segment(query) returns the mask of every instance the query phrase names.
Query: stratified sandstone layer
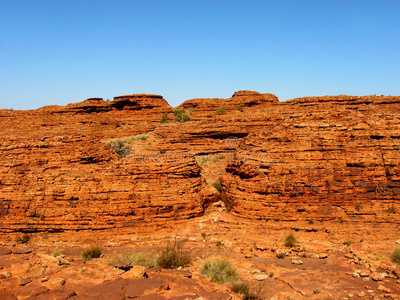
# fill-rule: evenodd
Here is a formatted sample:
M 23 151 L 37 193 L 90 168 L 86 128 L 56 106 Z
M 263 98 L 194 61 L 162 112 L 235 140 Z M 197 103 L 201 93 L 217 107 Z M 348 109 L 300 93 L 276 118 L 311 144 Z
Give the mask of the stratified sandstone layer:
M 375 97 L 328 96 L 296 99 L 268 109 L 268 113 L 252 116 L 252 124 L 262 123 L 263 127 L 249 134 L 240 144 L 236 151 L 235 159 L 228 165 L 226 174 L 223 179 L 223 195 L 232 213 L 248 218 L 271 219 L 281 219 L 294 221 L 312 219 L 322 220 L 337 219 L 345 221 L 360 221 L 399 222 L 400 176 L 400 155 L 399 97 Z
M 202 215 L 211 202 L 222 200 L 232 215 L 250 219 L 299 220 L 326 220 L 333 219 L 356 222 L 399 222 L 400 178 L 400 105 L 400 97 L 352 96 L 332 96 L 300 98 L 280 103 L 275 95 L 240 90 L 227 99 L 195 99 L 187 101 L 178 107 L 187 111 L 191 121 L 181 123 L 174 120 L 173 110 L 162 96 L 139 94 L 115 97 L 110 103 L 100 98 L 91 98 L 79 103 L 62 106 L 50 106 L 31 111 L 0 110 L 1 135 L 0 140 L 0 228 L 4 231 L 48 231 L 96 229 L 141 226 L 151 223 L 161 224 L 172 218 L 177 221 Z M 119 141 L 129 150 L 130 154 L 121 158 L 107 143 Z M 163 113 L 167 113 L 168 123 L 159 123 Z M 206 164 L 200 162 L 205 157 L 217 159 Z

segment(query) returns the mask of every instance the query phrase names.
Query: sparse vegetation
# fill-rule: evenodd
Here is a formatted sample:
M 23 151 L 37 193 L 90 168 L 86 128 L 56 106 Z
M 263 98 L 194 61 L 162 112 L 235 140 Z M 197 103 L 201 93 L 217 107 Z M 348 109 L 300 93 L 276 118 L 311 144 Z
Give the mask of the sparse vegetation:
M 351 241 L 347 241 L 342 244 L 349 246 L 354 243 Z
M 144 134 L 139 134 L 132 136 L 127 137 L 122 140 L 125 143 L 130 144 L 135 141 L 140 141 L 138 140 L 144 141 L 146 140 L 151 136 L 147 133 L 142 133 Z
M 244 106 L 246 105 L 243 104 L 238 104 L 237 107 L 238 110 L 242 111 Z
M 250 289 L 249 284 L 248 282 L 236 282 L 232 284 L 231 289 L 232 292 L 238 294 L 243 294 L 248 293 Z
M 285 237 L 284 244 L 286 247 L 292 247 L 298 242 L 297 239 L 293 233 L 290 233 Z
M 257 289 L 255 289 L 251 288 L 248 282 L 235 282 L 237 283 L 233 283 L 231 287 L 231 291 L 237 294 L 241 294 L 243 300 L 256 300 L 261 299 L 261 294 L 263 286 L 259 285 Z
M 223 156 L 215 156 L 211 157 L 207 155 L 205 156 L 197 156 L 196 158 L 196 162 L 201 166 L 203 165 L 215 163 L 225 160 L 225 157 Z
M 215 260 L 217 261 L 209 262 L 211 261 L 206 261 L 203 265 L 201 269 L 201 274 L 209 278 L 211 278 L 211 281 L 215 283 L 222 284 L 226 282 L 230 282 L 239 279 L 239 276 L 236 270 L 230 263 L 230 262 L 222 260 Z
M 362 208 L 361 204 L 357 203 L 359 204 L 356 204 L 355 209 L 358 213 Z
M 215 113 L 217 115 L 221 115 L 226 113 L 226 109 L 224 108 L 218 108 Z
M 27 234 L 26 233 L 22 234 L 19 238 L 18 236 L 15 240 L 15 242 L 24 244 L 28 243 L 29 239 L 30 241 L 30 236 Z
M 188 265 L 191 261 L 190 256 L 184 250 L 184 241 L 175 238 L 173 242 L 168 241 L 166 248 L 163 250 L 157 260 L 157 265 L 163 268 L 170 269 L 175 269 L 179 267 L 183 267 Z
M 62 255 L 62 252 L 60 250 L 57 250 L 53 251 L 52 255 L 53 257 L 57 257 Z
M 112 149 L 121 157 L 125 157 L 130 154 L 130 147 L 124 144 L 125 143 L 121 140 L 114 140 L 116 141 L 111 141 L 107 143 L 107 147 L 108 146 Z
M 388 208 L 388 212 L 391 213 L 396 213 L 397 212 L 396 207 L 395 209 L 393 202 L 391 206 L 391 207 Z
M 314 219 L 312 218 L 311 217 L 308 221 L 309 224 L 314 224 Z
M 88 260 L 92 260 L 92 259 L 100 257 L 102 253 L 102 250 L 97 246 L 90 246 L 86 248 L 85 248 L 82 253 L 81 256 L 83 259 Z
M 222 242 L 218 240 L 216 243 L 217 248 L 218 247 L 222 245 Z
M 162 117 L 160 121 L 160 123 L 168 123 L 169 122 L 168 119 L 168 113 L 163 113 Z
M 135 141 L 144 141 L 146 140 L 151 136 L 147 133 L 142 133 L 144 134 L 139 134 L 134 136 L 130 136 L 123 139 L 112 140 L 112 141 L 107 142 L 107 146 L 108 146 L 113 149 L 116 153 L 122 157 L 125 157 L 131 153 L 131 149 L 128 145 L 134 142 Z
M 286 256 L 287 255 L 283 252 L 278 252 L 276 255 L 278 259 L 284 259 Z
M 314 294 L 318 294 L 322 291 L 321 290 L 320 288 L 316 288 L 313 292 Z
M 222 187 L 221 183 L 219 182 L 214 182 L 210 184 L 219 191 L 221 191 Z
M 132 265 L 149 266 L 155 266 L 156 262 L 150 257 L 146 253 L 138 252 L 131 252 L 133 253 L 116 254 L 110 258 L 108 265 L 112 265 L 119 262 L 127 262 Z
M 182 109 L 178 109 L 173 111 L 175 118 L 176 121 L 181 123 L 185 122 L 190 121 L 190 119 L 189 115 L 188 115 L 186 110 Z
M 207 236 L 206 232 L 202 232 L 201 235 L 204 241 L 205 239 L 206 241 L 206 236 Z
M 393 262 L 399 265 L 400 265 L 400 248 L 398 247 L 396 247 L 391 253 L 390 257 L 392 261 Z

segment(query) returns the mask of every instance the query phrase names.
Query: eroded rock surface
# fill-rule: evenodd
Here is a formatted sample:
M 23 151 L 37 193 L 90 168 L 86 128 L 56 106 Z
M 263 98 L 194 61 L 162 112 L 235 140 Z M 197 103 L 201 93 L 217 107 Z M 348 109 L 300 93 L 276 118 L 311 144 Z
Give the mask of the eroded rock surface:
M 202 215 L 210 204 L 222 200 L 229 212 L 239 217 L 252 219 L 307 220 L 333 220 L 357 222 L 399 222 L 398 202 L 400 198 L 400 156 L 399 97 L 369 96 L 331 96 L 300 98 L 280 103 L 275 95 L 240 90 L 227 99 L 196 99 L 187 101 L 177 108 L 187 110 L 189 122 L 177 122 L 169 105 L 162 96 L 141 94 L 115 97 L 110 103 L 99 98 L 91 98 L 79 103 L 62 106 L 50 106 L 31 111 L 0 110 L 1 133 L 0 140 L 0 198 L 1 230 L 6 231 L 46 231 L 94 229 L 133 226 L 146 226 L 147 222 L 163 223 L 171 219 L 186 219 Z M 163 113 L 167 113 L 166 123 L 160 123 Z

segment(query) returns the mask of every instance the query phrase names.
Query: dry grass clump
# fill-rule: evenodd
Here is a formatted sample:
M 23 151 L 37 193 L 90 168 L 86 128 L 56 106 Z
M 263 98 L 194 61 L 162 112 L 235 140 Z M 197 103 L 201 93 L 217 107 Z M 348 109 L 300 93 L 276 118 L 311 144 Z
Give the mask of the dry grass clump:
M 102 250 L 97 246 L 90 246 L 86 248 L 85 248 L 82 253 L 81 256 L 83 259 L 88 260 L 92 260 L 92 259 L 100 257 L 102 253 Z
M 400 248 L 398 247 L 396 247 L 391 253 L 390 257 L 392 261 L 393 262 L 399 265 L 400 265 Z
M 27 234 L 26 233 L 22 234 L 19 238 L 18 236 L 15 240 L 15 242 L 24 244 L 28 243 L 29 239 L 30 241 L 30 236 Z
M 203 265 L 201 269 L 201 274 L 211 279 L 212 282 L 220 284 L 237 280 L 240 278 L 235 268 L 231 264 L 230 262 L 223 260 L 217 260 L 212 262 L 206 261 Z
M 210 156 L 206 155 L 204 156 L 198 156 L 196 157 L 196 161 L 200 166 L 210 164 L 219 162 L 225 160 L 225 157 L 223 156 Z
M 167 245 L 160 255 L 157 260 L 157 265 L 163 268 L 168 269 L 174 269 L 186 266 L 190 264 L 191 260 L 190 256 L 184 250 L 184 241 L 175 238 L 172 242 L 168 241 Z
M 133 252 L 131 253 L 117 254 L 110 258 L 108 265 L 112 265 L 121 262 L 127 262 L 131 265 L 150 266 L 154 266 L 157 264 L 156 263 L 153 258 L 152 258 L 148 255 L 146 253 L 140 252 Z
M 293 233 L 288 234 L 285 238 L 284 243 L 284 245 L 287 247 L 292 247 L 298 242 L 297 239 Z

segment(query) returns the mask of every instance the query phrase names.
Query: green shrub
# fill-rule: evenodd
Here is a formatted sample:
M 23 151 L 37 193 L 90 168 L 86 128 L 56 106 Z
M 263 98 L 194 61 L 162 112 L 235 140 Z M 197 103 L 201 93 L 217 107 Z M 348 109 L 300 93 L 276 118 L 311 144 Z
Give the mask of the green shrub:
M 293 233 L 288 234 L 285 238 L 284 243 L 284 245 L 287 247 L 292 247 L 298 242 L 297 239 Z
M 163 113 L 162 117 L 160 121 L 160 123 L 168 123 L 168 113 Z
M 201 235 L 204 241 L 205 239 L 206 241 L 206 236 L 207 236 L 206 232 L 202 232 Z
M 222 245 L 222 242 L 218 240 L 216 243 L 217 248 L 218 247 Z
M 230 263 L 230 262 L 222 260 L 218 260 L 213 262 L 206 261 L 203 265 L 201 269 L 201 274 L 205 275 L 206 277 L 211 278 L 211 281 L 215 283 L 222 284 L 226 282 L 230 282 L 239 279 L 239 276 L 236 270 Z
M 221 115 L 226 113 L 226 109 L 224 108 L 218 108 L 215 113 L 217 115 Z
M 214 182 L 212 183 L 211 183 L 213 187 L 217 189 L 219 191 L 221 191 L 222 187 L 221 183 L 219 182 Z
M 157 260 L 157 265 L 163 268 L 169 269 L 173 269 L 186 266 L 191 262 L 190 256 L 183 250 L 184 245 L 184 241 L 181 241 L 176 239 L 172 242 L 168 241 L 166 248 L 162 251 Z
M 107 147 L 108 146 L 112 149 L 121 157 L 125 157 L 130 154 L 130 150 L 129 146 L 126 146 L 122 140 L 114 140 L 116 141 L 111 141 L 107 143 Z
M 237 107 L 238 110 L 242 111 L 242 110 L 245 105 L 243 104 L 238 104 Z
M 349 246 L 354 243 L 351 241 L 347 241 L 342 244 Z
M 399 265 L 400 265 L 400 248 L 398 247 L 396 247 L 391 253 L 390 257 L 392 261 L 393 262 Z
M 127 262 L 132 265 L 149 266 L 155 266 L 156 262 L 145 253 L 139 252 L 138 253 L 134 252 L 132 253 L 127 253 L 114 255 L 109 261 L 108 264 L 111 265 L 121 262 Z
M 190 121 L 190 118 L 187 113 L 186 110 L 182 109 L 178 109 L 173 111 L 176 121 L 179 122 L 183 123 L 184 122 Z
M 83 259 L 88 260 L 92 260 L 92 259 L 100 257 L 102 253 L 102 250 L 97 246 L 90 246 L 86 248 L 85 248 L 82 253 L 81 256 Z

